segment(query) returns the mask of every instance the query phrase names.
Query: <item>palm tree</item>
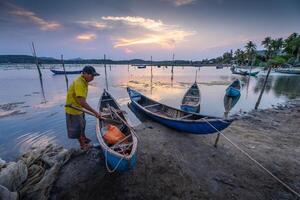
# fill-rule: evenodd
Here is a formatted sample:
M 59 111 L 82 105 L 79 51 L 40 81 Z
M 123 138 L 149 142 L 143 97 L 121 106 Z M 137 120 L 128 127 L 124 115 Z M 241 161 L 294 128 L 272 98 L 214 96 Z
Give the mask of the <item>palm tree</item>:
M 266 50 L 266 55 L 265 53 L 266 57 L 266 61 L 267 60 L 271 57 L 271 41 L 272 41 L 271 37 L 266 37 L 261 43 L 264 47 Z
M 278 38 L 278 39 L 271 40 L 271 42 L 270 47 L 273 55 L 272 56 L 278 55 L 281 51 L 283 46 L 283 40 L 282 38 Z
M 294 44 L 293 46 L 295 40 L 299 37 L 297 33 L 293 33 L 286 39 L 285 40 L 284 47 L 284 51 L 290 55 L 293 56 L 295 55 L 295 49 L 293 48 Z
M 266 50 L 266 59 L 269 66 L 269 67 L 266 78 L 265 78 L 263 86 L 260 94 L 255 106 L 255 109 L 257 109 L 260 103 L 262 96 L 264 92 L 269 75 L 273 66 L 278 66 L 284 63 L 285 61 L 280 58 L 276 57 L 273 60 L 273 57 L 277 55 L 281 50 L 283 46 L 283 40 L 282 38 L 276 39 L 271 39 L 270 37 L 266 37 L 262 43 Z
M 244 56 L 244 51 L 240 50 L 242 49 L 237 49 L 234 54 L 235 54 L 235 60 L 236 58 L 239 66 L 241 64 L 244 63 L 244 59 L 245 55 Z
M 251 61 L 251 65 L 252 65 L 254 54 L 255 56 L 256 46 L 252 41 L 250 41 L 246 44 L 245 49 L 246 47 L 246 53 L 248 60 L 248 66 L 249 64 L 250 59 Z

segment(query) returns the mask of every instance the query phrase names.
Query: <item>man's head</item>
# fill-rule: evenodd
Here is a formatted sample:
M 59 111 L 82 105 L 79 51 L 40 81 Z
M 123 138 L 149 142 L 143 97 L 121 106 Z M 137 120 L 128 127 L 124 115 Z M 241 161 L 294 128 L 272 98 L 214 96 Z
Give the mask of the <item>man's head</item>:
M 82 71 L 82 75 L 85 79 L 88 83 L 89 82 L 93 80 L 94 78 L 94 76 L 99 76 L 99 75 L 96 71 L 94 67 L 90 66 L 85 66 Z

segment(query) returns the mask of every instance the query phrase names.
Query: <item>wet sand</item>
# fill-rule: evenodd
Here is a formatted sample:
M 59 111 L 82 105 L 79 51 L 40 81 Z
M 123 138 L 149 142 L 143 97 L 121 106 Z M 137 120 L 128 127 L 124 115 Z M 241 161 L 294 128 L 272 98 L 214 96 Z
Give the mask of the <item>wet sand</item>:
M 213 145 L 217 134 L 203 136 L 180 133 L 148 120 L 141 125 L 135 128 L 139 138 L 137 167 L 133 170 L 123 174 L 111 174 L 106 171 L 104 160 L 101 151 L 95 149 L 68 162 L 61 171 L 59 177 L 51 191 L 51 199 L 158 199 L 293 199 L 298 198 L 262 170 L 221 136 L 217 149 Z M 300 193 L 300 101 L 298 100 L 285 106 L 264 110 L 253 111 L 237 120 L 223 132 L 227 137 L 296 191 Z

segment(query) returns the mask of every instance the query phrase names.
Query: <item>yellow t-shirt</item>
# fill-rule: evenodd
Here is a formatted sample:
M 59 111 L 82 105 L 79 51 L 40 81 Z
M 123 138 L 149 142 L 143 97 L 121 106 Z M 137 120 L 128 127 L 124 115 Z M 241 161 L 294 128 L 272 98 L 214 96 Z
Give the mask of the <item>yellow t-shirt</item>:
M 72 105 L 74 106 L 82 109 L 82 107 L 77 101 L 76 97 L 82 97 L 86 99 L 87 98 L 88 88 L 88 82 L 81 76 L 80 76 L 76 78 L 70 86 L 67 93 L 66 101 L 66 105 Z M 67 113 L 73 115 L 77 115 L 82 114 L 82 112 L 71 108 L 69 107 L 65 107 L 66 114 Z

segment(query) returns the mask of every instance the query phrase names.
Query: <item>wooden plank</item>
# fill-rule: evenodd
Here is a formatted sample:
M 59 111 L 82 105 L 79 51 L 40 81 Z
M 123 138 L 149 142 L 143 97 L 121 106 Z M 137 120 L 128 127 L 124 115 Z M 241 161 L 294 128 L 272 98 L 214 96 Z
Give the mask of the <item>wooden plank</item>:
M 200 97 L 194 96 L 186 96 L 184 97 L 193 98 L 198 98 Z
M 158 104 L 153 104 L 145 106 L 144 107 L 144 108 L 148 108 L 160 105 L 161 104 L 156 103 Z
M 184 119 L 189 117 L 193 115 L 194 114 L 190 114 L 177 118 L 180 119 Z
M 112 99 L 103 99 L 105 100 L 101 100 L 101 102 L 110 101 L 114 100 Z

